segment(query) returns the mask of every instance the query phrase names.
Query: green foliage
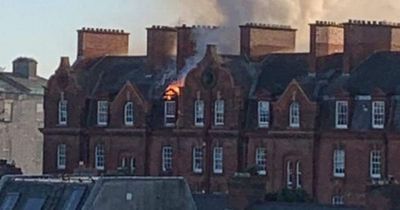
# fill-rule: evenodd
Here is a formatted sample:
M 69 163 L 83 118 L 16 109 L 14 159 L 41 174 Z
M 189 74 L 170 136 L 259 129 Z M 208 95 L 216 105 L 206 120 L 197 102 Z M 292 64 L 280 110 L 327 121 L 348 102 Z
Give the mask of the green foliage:
M 294 189 L 296 190 L 288 189 L 283 189 L 282 191 L 277 194 L 277 201 L 282 202 L 310 202 L 312 201 L 310 197 L 306 191 L 302 189 Z

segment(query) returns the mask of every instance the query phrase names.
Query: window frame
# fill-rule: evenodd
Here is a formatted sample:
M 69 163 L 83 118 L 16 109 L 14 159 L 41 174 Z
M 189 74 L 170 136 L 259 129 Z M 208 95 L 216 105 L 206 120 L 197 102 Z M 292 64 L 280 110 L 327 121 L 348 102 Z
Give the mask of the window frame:
M 205 109 L 204 101 L 202 100 L 196 100 L 194 103 L 194 125 L 197 127 L 203 127 L 204 125 L 204 114 L 205 112 L 204 107 Z M 201 108 L 201 109 L 198 108 L 202 107 Z
M 335 128 L 340 129 L 348 129 L 349 117 L 349 110 L 348 101 L 340 100 L 342 101 L 336 101 L 335 114 Z M 344 111 L 340 108 L 345 108 L 345 110 Z
M 124 108 L 124 125 L 129 126 L 133 126 L 134 124 L 134 111 L 133 102 L 129 101 L 125 103 Z
M 344 196 L 342 195 L 333 195 L 332 198 L 332 205 L 337 206 L 343 206 L 345 204 L 344 201 Z
M 267 128 L 269 127 L 270 115 L 270 105 L 269 101 L 259 101 L 258 104 L 258 126 L 261 128 Z M 262 110 L 263 107 L 265 107 L 265 110 Z
M 192 162 L 192 169 L 194 173 L 199 173 L 197 174 L 203 173 L 203 167 L 204 163 L 203 162 L 204 152 L 202 147 L 193 147 L 192 153 L 192 157 L 193 161 Z
M 104 144 L 96 144 L 95 149 L 95 168 L 98 170 L 104 170 L 105 168 L 105 148 Z
M 67 157 L 67 151 L 66 144 L 59 144 L 57 147 L 57 169 L 60 170 L 64 170 L 66 169 Z
M 220 99 L 216 100 L 215 99 L 214 106 L 214 125 L 217 126 L 223 126 L 224 124 L 225 116 L 224 118 L 225 110 L 225 104 L 224 100 Z
M 371 117 L 372 123 L 372 128 L 377 129 L 384 129 L 385 125 L 385 101 L 373 101 L 372 104 L 372 119 Z
M 332 160 L 333 166 L 333 176 L 338 178 L 342 178 L 345 177 L 345 171 L 346 159 L 345 150 L 343 149 L 335 149 L 333 152 L 333 162 Z
M 286 185 L 287 189 L 293 189 L 293 165 L 291 160 L 288 160 L 286 163 Z
M 67 125 L 68 117 L 68 101 L 63 99 L 60 99 L 58 103 L 58 125 Z
M 300 103 L 296 101 L 295 101 L 291 103 L 289 107 L 289 127 L 294 128 L 300 128 Z
M 370 150 L 370 177 L 373 179 L 380 179 L 382 176 L 382 154 L 381 150 L 374 149 L 376 150 Z
M 256 148 L 255 157 L 255 162 L 257 170 L 258 175 L 260 175 L 265 176 L 267 173 L 266 150 L 266 148 L 264 147 L 258 147 Z
M 101 100 L 97 102 L 97 125 L 100 126 L 108 126 L 109 102 L 105 100 Z
M 297 161 L 296 164 L 296 187 L 297 189 L 301 189 L 302 187 L 302 174 L 301 165 L 301 161 Z
M 169 101 L 164 101 L 164 123 L 165 127 L 174 127 L 176 124 L 176 111 L 177 113 L 176 106 L 176 101 L 172 100 L 167 100 Z M 174 110 L 173 113 L 167 113 L 172 110 Z M 168 106 L 172 106 L 173 104 L 173 109 L 172 109 Z
M 223 147 L 221 146 L 217 146 L 213 148 L 213 173 L 216 174 L 222 174 L 223 172 L 223 159 L 224 161 L 223 154 Z
M 162 147 L 162 171 L 164 172 L 168 172 L 172 171 L 173 163 L 173 150 L 172 146 L 168 145 Z

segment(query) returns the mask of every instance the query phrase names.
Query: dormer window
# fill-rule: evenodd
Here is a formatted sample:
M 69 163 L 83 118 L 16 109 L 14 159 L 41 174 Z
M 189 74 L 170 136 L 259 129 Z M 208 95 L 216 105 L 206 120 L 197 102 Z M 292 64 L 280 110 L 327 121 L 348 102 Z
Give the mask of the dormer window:
M 299 128 L 300 126 L 300 106 L 298 102 L 292 102 L 294 103 L 290 104 L 289 111 L 289 126 L 292 128 Z
M 201 127 L 204 126 L 204 101 L 202 100 L 196 100 L 194 104 L 194 122 L 195 126 Z
M 224 125 L 224 100 L 217 100 L 215 101 L 214 114 L 214 123 L 217 127 L 218 126 Z
M 165 101 L 164 104 L 164 122 L 166 127 L 171 127 L 175 126 L 176 120 L 176 102 L 174 101 Z
M 259 101 L 258 104 L 258 124 L 260 128 L 268 128 L 269 126 L 269 118 L 270 112 L 269 107 L 270 109 L 269 102 L 265 101 Z
M 58 124 L 61 125 L 67 125 L 67 119 L 68 115 L 67 106 L 68 103 L 67 100 L 63 99 L 61 99 L 58 104 Z
M 346 101 L 337 101 L 336 104 L 335 122 L 335 127 L 339 129 L 347 129 L 348 127 L 348 102 Z
M 124 107 L 124 121 L 125 125 L 130 126 L 132 126 L 134 122 L 134 116 L 133 107 L 133 103 L 131 102 L 127 102 Z
M 108 123 L 108 101 L 98 101 L 97 106 L 97 124 L 101 126 L 106 126 Z
M 383 101 L 375 101 L 373 102 L 372 103 L 372 127 L 376 129 L 382 129 L 384 128 L 385 114 L 385 102 Z

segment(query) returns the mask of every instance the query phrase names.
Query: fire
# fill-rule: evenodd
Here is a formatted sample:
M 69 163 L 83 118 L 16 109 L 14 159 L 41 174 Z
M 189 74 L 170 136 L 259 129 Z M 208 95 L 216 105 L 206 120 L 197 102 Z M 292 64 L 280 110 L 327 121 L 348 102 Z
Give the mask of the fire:
M 173 82 L 167 87 L 164 95 L 164 99 L 167 100 L 171 100 L 176 97 L 180 95 L 180 88 L 183 87 L 183 80 L 181 79 L 178 80 Z

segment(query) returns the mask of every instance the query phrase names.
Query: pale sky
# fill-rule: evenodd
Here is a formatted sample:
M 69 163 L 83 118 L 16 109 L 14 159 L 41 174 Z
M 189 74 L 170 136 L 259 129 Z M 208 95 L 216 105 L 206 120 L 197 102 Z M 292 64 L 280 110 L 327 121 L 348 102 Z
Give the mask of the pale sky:
M 122 29 L 130 33 L 130 54 L 145 54 L 146 38 L 146 27 L 153 25 L 166 25 L 175 26 L 184 23 L 189 25 L 196 24 L 208 24 L 215 25 L 226 23 L 241 24 L 250 20 L 264 23 L 289 24 L 299 29 L 297 36 L 298 49 L 306 51 L 308 44 L 308 24 L 318 19 L 344 22 L 350 19 L 385 20 L 400 22 L 400 4 L 398 0 L 264 0 L 0 0 L 0 67 L 6 67 L 7 71 L 11 71 L 11 64 L 14 59 L 21 56 L 35 58 L 38 62 L 38 75 L 48 78 L 57 68 L 60 56 L 69 56 L 72 64 L 76 57 L 77 35 L 76 30 L 84 27 Z

